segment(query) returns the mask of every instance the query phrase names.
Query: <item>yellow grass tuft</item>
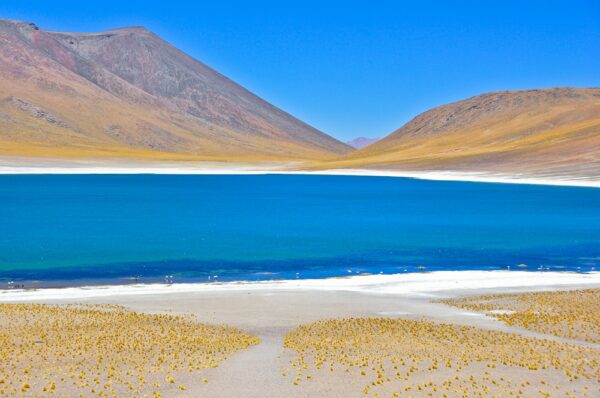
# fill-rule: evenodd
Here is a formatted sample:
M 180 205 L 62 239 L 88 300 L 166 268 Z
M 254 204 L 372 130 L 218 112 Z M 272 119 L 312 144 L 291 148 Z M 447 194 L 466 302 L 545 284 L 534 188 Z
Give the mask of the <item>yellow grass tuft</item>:
M 290 363 L 298 374 L 295 383 L 309 383 L 299 377 L 308 368 L 315 379 L 326 376 L 333 368 L 342 378 L 348 368 L 349 385 L 354 383 L 358 392 L 373 396 L 444 396 L 448 397 L 527 396 L 539 396 L 540 389 L 552 396 L 593 396 L 592 390 L 597 392 L 600 375 L 600 351 L 591 348 L 484 329 L 425 321 L 384 318 L 352 318 L 319 321 L 301 326 L 286 335 L 284 345 L 298 354 Z
M 505 294 L 480 296 L 454 300 L 444 300 L 443 303 L 474 311 L 484 312 L 499 319 L 509 325 L 566 338 L 600 343 L 600 289 L 589 289 L 586 290 L 539 292 L 520 294 Z
M 121 307 L 109 305 L 95 306 L 82 305 L 60 306 L 24 304 L 1 304 L 0 310 L 0 397 L 27 396 L 168 396 L 169 388 L 187 389 L 182 384 L 174 385 L 176 379 L 186 377 L 199 384 L 202 380 L 199 375 L 190 377 L 189 371 L 198 373 L 205 369 L 217 366 L 235 352 L 258 343 L 258 338 L 233 327 L 197 323 L 190 317 L 156 314 L 142 314 L 128 311 Z

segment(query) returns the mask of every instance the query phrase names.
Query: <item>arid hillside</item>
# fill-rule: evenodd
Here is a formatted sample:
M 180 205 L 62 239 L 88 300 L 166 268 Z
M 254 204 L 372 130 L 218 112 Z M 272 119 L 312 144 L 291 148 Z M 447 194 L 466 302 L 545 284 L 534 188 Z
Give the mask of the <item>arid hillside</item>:
M 185 54 L 147 30 L 139 27 L 118 29 L 96 33 L 68 33 L 45 31 L 33 24 L 9 20 L 0 20 L 0 155 L 49 157 L 56 158 L 118 158 L 216 160 L 321 160 L 351 152 L 350 147 L 315 129 L 263 100 L 202 63 Z
M 492 172 L 514 174 L 524 173 L 531 175 L 600 177 L 600 89 L 557 88 L 551 89 L 488 93 L 462 101 L 438 107 L 421 114 L 382 140 L 333 162 L 326 162 L 318 167 L 335 168 L 368 168 L 402 170 L 448 170 Z

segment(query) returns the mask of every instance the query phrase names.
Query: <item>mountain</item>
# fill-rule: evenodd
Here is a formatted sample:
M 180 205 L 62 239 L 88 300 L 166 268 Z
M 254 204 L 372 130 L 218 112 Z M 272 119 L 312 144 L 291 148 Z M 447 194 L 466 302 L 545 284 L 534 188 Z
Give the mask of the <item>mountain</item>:
M 317 130 L 263 100 L 209 67 L 180 51 L 151 32 L 141 27 L 124 28 L 95 33 L 67 33 L 42 30 L 34 24 L 9 20 L 0 20 L 0 155 L 62 157 L 117 157 L 162 159 L 269 160 L 323 159 L 348 153 L 352 148 Z
M 551 89 L 516 91 L 507 91 L 484 94 L 432 109 L 419 115 L 402 127 L 374 144 L 332 162 L 327 162 L 321 167 L 360 167 L 405 170 L 446 170 L 473 171 L 554 176 L 563 175 L 600 178 L 600 89 L 555 88 Z
M 346 142 L 346 144 L 356 149 L 361 149 L 379 140 L 377 139 L 379 138 L 358 137 L 350 141 Z

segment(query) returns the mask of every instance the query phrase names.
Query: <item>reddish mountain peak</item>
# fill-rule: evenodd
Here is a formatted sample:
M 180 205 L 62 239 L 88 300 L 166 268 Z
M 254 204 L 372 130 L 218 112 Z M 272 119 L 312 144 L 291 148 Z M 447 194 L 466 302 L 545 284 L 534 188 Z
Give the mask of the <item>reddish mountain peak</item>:
M 91 152 L 99 142 L 126 152 L 142 148 L 157 151 L 188 154 L 201 157 L 270 159 L 320 159 L 348 152 L 351 148 L 270 104 L 204 64 L 184 53 L 143 27 L 129 27 L 93 33 L 74 33 L 44 30 L 31 23 L 0 19 L 0 98 L 20 97 L 73 126 L 67 133 L 63 127 L 18 109 L 10 108 L 11 114 L 0 115 L 0 144 L 6 140 L 12 148 L 17 140 L 25 147 L 33 146 L 44 152 L 61 148 L 44 144 L 49 139 L 68 147 L 78 140 Z M 77 130 L 77 140 L 70 136 Z

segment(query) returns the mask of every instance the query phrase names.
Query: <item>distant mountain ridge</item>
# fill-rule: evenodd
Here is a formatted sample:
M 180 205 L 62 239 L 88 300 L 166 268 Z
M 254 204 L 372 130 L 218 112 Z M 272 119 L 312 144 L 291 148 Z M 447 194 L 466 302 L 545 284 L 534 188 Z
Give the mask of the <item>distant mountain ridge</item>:
M 94 33 L 72 33 L 44 31 L 34 24 L 10 20 L 0 20 L 0 155 L 68 157 L 90 156 L 235 160 L 317 160 L 337 156 L 352 151 L 350 147 L 321 132 L 261 99 L 229 79 L 182 52 L 141 26 Z
M 379 140 L 378 138 L 360 137 L 358 137 L 354 139 L 346 142 L 346 144 L 356 149 L 361 149 Z
M 539 175 L 570 176 L 600 179 L 600 88 L 554 88 L 550 89 L 495 92 L 476 96 L 465 100 L 434 108 L 423 113 L 386 137 L 367 147 L 320 166 L 326 168 L 367 168 L 401 170 L 449 170 L 490 172 L 517 175 L 522 173 Z
M 536 175 L 566 176 L 600 179 L 600 88 L 560 88 L 487 93 L 426 111 L 386 137 L 374 143 L 363 137 L 350 142 L 357 150 L 321 132 L 261 99 L 229 79 L 174 47 L 143 27 L 130 27 L 94 33 L 73 33 L 45 31 L 31 23 L 0 19 L 0 156 L 91 159 L 118 158 L 153 160 L 201 160 L 250 162 L 273 161 L 293 162 L 300 168 L 360 168 L 415 171 L 447 170 Z

